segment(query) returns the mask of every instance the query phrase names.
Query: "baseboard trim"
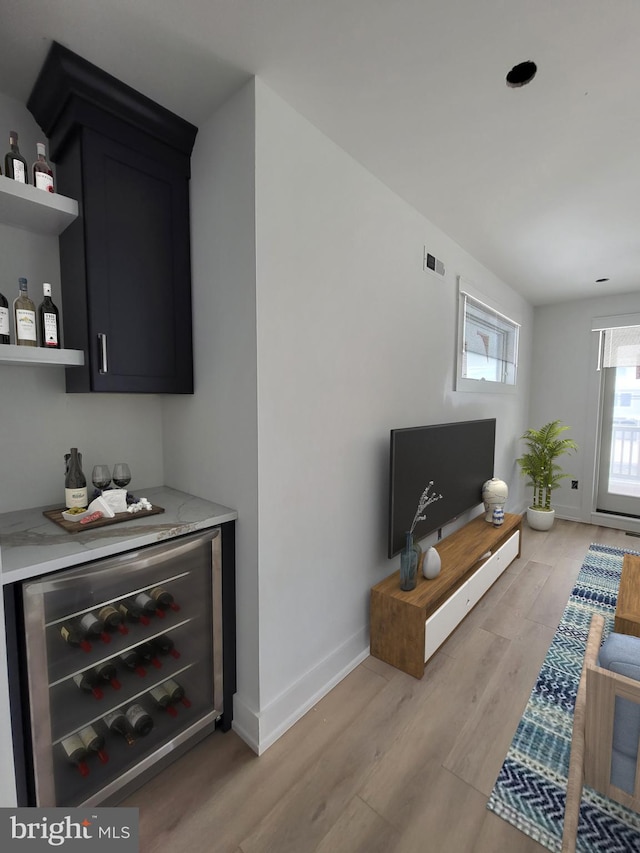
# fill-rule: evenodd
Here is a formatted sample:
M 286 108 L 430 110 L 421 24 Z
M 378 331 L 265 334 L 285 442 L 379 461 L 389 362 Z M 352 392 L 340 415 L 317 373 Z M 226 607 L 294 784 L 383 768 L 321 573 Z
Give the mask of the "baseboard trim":
M 257 711 L 246 704 L 238 693 L 234 698 L 234 712 L 233 729 L 258 755 L 262 754 L 321 699 L 369 655 L 369 641 L 368 630 L 364 627 L 284 691 L 263 709 Z

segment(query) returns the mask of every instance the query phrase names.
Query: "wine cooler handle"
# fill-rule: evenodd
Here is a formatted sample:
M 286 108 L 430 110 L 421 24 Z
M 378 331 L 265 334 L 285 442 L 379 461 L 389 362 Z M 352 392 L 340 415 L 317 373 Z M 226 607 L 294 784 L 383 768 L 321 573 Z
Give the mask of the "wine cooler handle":
M 107 335 L 104 333 L 98 333 L 99 355 L 99 365 L 100 363 L 99 372 L 105 375 L 108 371 L 107 348 Z

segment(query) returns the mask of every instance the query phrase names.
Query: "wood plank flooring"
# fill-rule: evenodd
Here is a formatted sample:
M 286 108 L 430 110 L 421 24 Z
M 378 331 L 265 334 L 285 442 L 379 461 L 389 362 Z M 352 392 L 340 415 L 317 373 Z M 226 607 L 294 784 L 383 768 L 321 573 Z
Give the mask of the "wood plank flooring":
M 451 853 L 541 853 L 546 849 L 485 809 L 488 798 L 585 555 L 591 541 L 640 551 L 640 540 L 613 529 L 557 520 L 550 533 L 533 532 L 524 525 L 522 555 L 499 579 L 429 662 L 420 681 L 370 656 L 259 758 L 233 733 L 214 733 L 121 804 L 140 808 L 141 853 L 415 853 L 447 851 Z

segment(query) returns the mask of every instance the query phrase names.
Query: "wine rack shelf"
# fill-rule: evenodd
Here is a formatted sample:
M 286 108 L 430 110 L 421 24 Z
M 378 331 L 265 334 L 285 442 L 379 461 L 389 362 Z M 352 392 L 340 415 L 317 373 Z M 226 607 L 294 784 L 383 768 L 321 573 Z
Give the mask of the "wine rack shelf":
M 0 347 L 0 364 L 11 365 L 58 366 L 82 366 L 84 362 L 84 354 L 81 350 L 61 349 L 47 349 L 43 347 L 28 347 L 9 344 Z
M 56 193 L 49 193 L 29 185 L 22 184 L 4 176 L 0 176 L 0 222 L 37 233 L 56 236 L 62 233 L 78 216 L 78 203 L 74 200 Z

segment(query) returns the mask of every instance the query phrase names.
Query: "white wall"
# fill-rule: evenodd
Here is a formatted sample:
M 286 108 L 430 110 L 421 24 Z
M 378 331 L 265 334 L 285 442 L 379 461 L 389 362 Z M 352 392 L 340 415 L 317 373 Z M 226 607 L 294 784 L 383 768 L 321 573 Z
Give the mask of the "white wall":
M 387 477 L 389 429 L 396 427 L 496 416 L 498 424 L 496 473 L 508 481 L 514 494 L 507 508 L 519 507 L 522 485 L 515 469 L 515 438 L 526 428 L 532 311 L 525 302 L 280 99 L 258 79 L 256 83 L 256 209 L 258 377 L 260 742 L 262 749 L 368 650 L 368 604 L 370 587 L 398 566 L 386 558 Z M 519 391 L 515 396 L 454 393 L 453 388 L 458 273 L 466 277 L 523 326 Z M 421 271 L 424 244 L 447 265 L 444 281 Z
M 570 475 L 554 493 L 553 502 L 559 517 L 588 522 L 592 521 L 594 478 L 594 465 L 598 419 L 599 375 L 596 370 L 597 360 L 597 335 L 591 332 L 591 320 L 595 317 L 640 312 L 640 294 L 628 294 L 614 297 L 601 296 L 591 299 L 550 305 L 536 308 L 534 316 L 534 348 L 531 389 L 531 426 L 538 427 L 557 418 L 572 428 L 565 434 L 577 440 L 579 448 L 577 453 L 561 458 L 562 467 Z M 579 479 L 579 490 L 570 490 L 570 479 Z
M 163 480 L 161 402 L 158 396 L 64 394 L 64 368 L 12 366 L 0 365 L 0 512 L 62 502 L 64 495 L 64 454 L 72 446 L 78 446 L 83 454 L 84 472 L 89 475 L 93 464 L 128 461 L 132 468 L 132 488 L 161 484 Z M 42 301 L 42 282 L 47 281 L 53 285 L 53 299 L 62 312 L 58 243 L 57 237 L 37 235 L 20 229 L 0 225 L 0 256 L 3 262 L 0 289 L 11 305 L 18 291 L 18 278 L 24 275 L 28 279 L 29 293 L 36 306 Z M 20 150 L 29 164 L 35 159 L 36 142 L 44 137 L 24 105 L 0 94 L 0 127 L 7 129 L 6 150 L 9 129 L 18 130 Z M 64 318 L 62 314 L 63 340 L 64 345 Z

